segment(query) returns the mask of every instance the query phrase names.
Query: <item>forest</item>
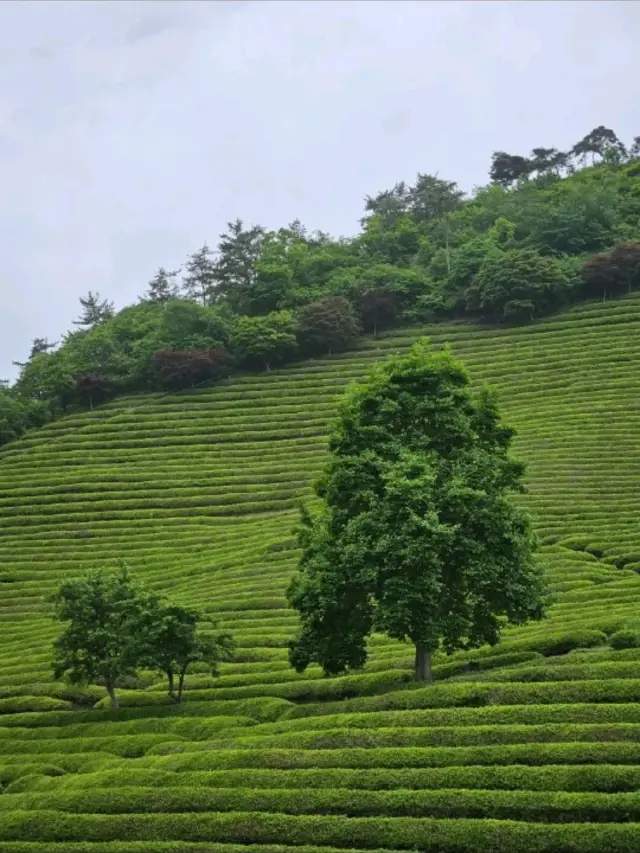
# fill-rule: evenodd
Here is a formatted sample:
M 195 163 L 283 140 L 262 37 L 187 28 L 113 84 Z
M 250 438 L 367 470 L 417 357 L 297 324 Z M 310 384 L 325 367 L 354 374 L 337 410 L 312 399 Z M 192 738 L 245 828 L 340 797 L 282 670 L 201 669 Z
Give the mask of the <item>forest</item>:
M 554 148 L 534 148 L 529 156 L 493 152 L 487 184 L 466 195 L 455 183 L 427 173 L 366 198 L 360 232 L 354 236 L 334 238 L 324 232 L 308 232 L 299 220 L 274 231 L 238 220 L 230 223 L 213 250 L 207 243 L 187 258 L 180 271 L 159 267 L 136 302 L 116 312 L 112 302 L 91 291 L 80 299 L 81 313 L 58 343 L 36 337 L 14 383 L 0 385 L 0 445 L 14 440 L 30 428 L 40 426 L 68 412 L 91 408 L 119 395 L 153 391 L 175 391 L 224 378 L 235 370 L 270 370 L 299 359 L 335 353 L 355 347 L 360 336 L 403 324 L 449 321 L 499 324 L 526 324 L 574 303 L 591 299 L 607 300 L 640 288 L 640 135 L 627 147 L 610 128 L 598 126 L 565 153 Z

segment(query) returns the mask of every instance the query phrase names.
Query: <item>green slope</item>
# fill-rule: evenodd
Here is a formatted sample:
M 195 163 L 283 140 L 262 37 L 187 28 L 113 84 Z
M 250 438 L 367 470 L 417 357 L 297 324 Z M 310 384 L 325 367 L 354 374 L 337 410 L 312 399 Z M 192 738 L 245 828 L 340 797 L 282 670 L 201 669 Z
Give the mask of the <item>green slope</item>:
M 53 423 L 0 451 L 0 782 L 0 851 L 244 851 L 257 844 L 267 851 L 395 850 L 450 851 L 638 851 L 640 843 L 640 649 L 612 651 L 607 638 L 635 618 L 640 600 L 640 439 L 640 296 L 602 305 L 586 305 L 531 327 L 496 330 L 459 326 L 412 329 L 368 341 L 356 352 L 188 393 L 119 399 L 109 406 Z M 291 533 L 299 497 L 310 497 L 310 483 L 324 461 L 328 422 L 346 382 L 364 375 L 372 360 L 404 348 L 425 331 L 437 345 L 449 340 L 477 383 L 488 380 L 497 387 L 505 416 L 519 431 L 515 452 L 529 463 L 527 505 L 534 515 L 557 597 L 547 622 L 507 632 L 498 647 L 436 660 L 437 685 L 419 689 L 410 683 L 412 649 L 377 636 L 365 673 L 325 680 L 316 668 L 299 677 L 287 667 L 286 644 L 296 624 L 283 596 L 296 559 Z M 167 704 L 162 680 L 148 680 L 121 692 L 120 712 L 104 709 L 101 689 L 73 690 L 52 682 L 48 661 L 55 628 L 47 617 L 45 597 L 66 573 L 122 558 L 150 583 L 184 602 L 215 610 L 237 638 L 238 654 L 216 680 L 198 672 L 189 677 L 183 707 Z

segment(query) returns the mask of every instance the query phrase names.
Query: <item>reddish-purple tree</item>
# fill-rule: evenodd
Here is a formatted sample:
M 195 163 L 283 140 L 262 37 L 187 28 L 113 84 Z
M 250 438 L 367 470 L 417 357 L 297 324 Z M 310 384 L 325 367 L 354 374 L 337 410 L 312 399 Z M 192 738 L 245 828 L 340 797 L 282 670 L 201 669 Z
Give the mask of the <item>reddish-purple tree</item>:
M 153 357 L 153 362 L 161 387 L 170 390 L 178 390 L 194 386 L 199 383 L 225 377 L 229 372 L 229 356 L 224 348 L 201 348 L 185 350 L 162 350 L 155 353 Z
M 581 269 L 583 288 L 585 295 L 592 297 L 601 297 L 605 302 L 608 296 L 614 296 L 640 289 L 640 243 L 620 243 L 610 252 L 596 255 L 585 262 Z

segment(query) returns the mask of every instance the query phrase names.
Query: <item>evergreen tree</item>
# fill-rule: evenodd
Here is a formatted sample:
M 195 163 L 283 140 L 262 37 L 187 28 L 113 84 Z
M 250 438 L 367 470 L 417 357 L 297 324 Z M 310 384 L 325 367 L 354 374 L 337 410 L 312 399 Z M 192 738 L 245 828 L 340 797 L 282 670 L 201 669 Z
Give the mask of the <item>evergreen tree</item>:
M 224 296 L 234 310 L 242 310 L 255 281 L 257 274 L 257 265 L 260 258 L 265 229 L 257 225 L 245 230 L 242 220 L 238 219 L 228 223 L 228 231 L 220 237 L 217 262 L 215 268 L 215 276 L 220 294 Z
M 77 320 L 73 321 L 74 325 L 80 326 L 86 329 L 94 328 L 101 324 L 114 315 L 114 303 L 105 299 L 101 301 L 99 292 L 94 293 L 90 290 L 87 296 L 79 298 L 83 311 L 81 315 Z
M 186 264 L 187 275 L 183 278 L 182 288 L 186 296 L 199 302 L 205 307 L 212 304 L 215 300 L 217 295 L 216 288 L 217 284 L 215 259 L 206 242 L 202 248 L 191 255 Z
M 158 303 L 162 303 L 166 302 L 170 299 L 177 297 L 178 293 L 178 288 L 175 279 L 181 270 L 171 271 L 167 271 L 164 267 L 160 267 L 149 283 L 148 289 L 143 298 L 143 301 Z

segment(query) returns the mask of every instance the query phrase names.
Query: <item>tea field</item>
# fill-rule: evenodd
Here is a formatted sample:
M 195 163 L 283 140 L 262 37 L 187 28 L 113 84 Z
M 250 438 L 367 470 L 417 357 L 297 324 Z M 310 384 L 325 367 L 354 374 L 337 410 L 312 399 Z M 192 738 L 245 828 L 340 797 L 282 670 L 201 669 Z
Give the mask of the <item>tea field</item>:
M 532 326 L 500 330 L 460 325 L 405 329 L 368 340 L 356 351 L 184 393 L 121 398 L 104 407 L 60 420 L 0 450 L 0 853 L 161 853 L 316 853 L 413 850 L 434 853 L 636 853 L 640 848 L 640 648 L 612 648 L 611 637 L 640 618 L 640 298 L 632 296 L 615 302 L 585 305 Z M 297 559 L 293 534 L 298 499 L 311 497 L 310 485 L 326 457 L 326 437 L 338 397 L 348 381 L 362 377 L 374 360 L 403 349 L 426 332 L 437 346 L 449 340 L 477 384 L 488 379 L 498 390 L 505 418 L 519 430 L 514 452 L 528 463 L 526 505 L 534 515 L 555 598 L 547 621 L 506 632 L 499 646 L 436 659 L 434 686 L 411 684 L 412 648 L 375 636 L 364 673 L 325 679 L 316 668 L 299 676 L 288 667 L 286 645 L 297 623 L 283 596 Z M 183 705 L 170 703 L 163 678 L 146 673 L 120 691 L 121 709 L 110 711 L 101 688 L 75 689 L 52 681 L 50 658 L 55 629 L 45 600 L 62 578 L 92 566 L 114 566 L 121 557 L 152 586 L 179 601 L 215 612 L 237 639 L 237 657 L 214 679 L 202 671 L 188 675 Z

